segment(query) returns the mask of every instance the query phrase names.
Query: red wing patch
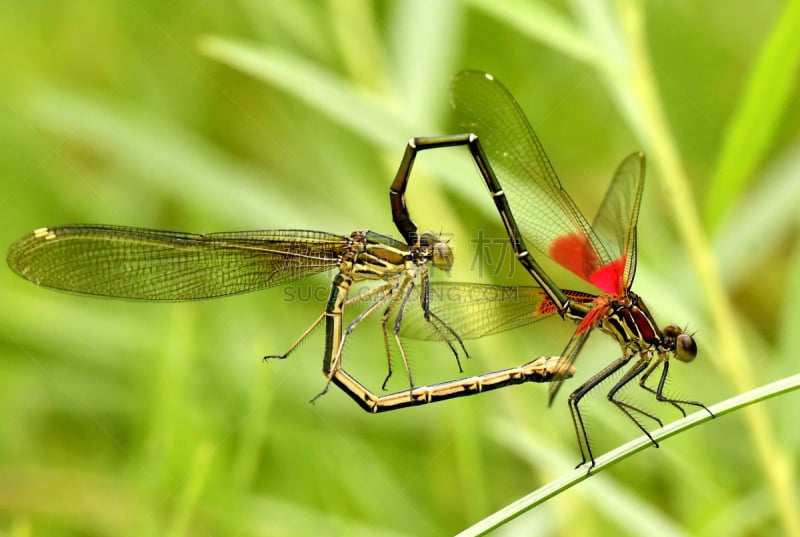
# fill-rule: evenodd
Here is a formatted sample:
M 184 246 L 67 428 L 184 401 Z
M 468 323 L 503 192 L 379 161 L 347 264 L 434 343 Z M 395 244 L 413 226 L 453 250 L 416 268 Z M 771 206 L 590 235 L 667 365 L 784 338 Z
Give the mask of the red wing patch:
M 621 296 L 624 292 L 622 279 L 625 263 L 624 256 L 617 259 L 593 272 L 590 278 L 591 283 L 606 293 L 615 296 Z
M 568 290 L 564 290 L 565 295 L 572 301 L 583 304 L 588 304 L 594 302 L 597 298 L 597 296 L 593 294 L 581 291 Z
M 556 305 L 548 298 L 544 292 L 541 292 L 541 294 L 544 298 L 539 304 L 537 308 L 535 313 L 536 317 L 543 317 L 548 316 L 554 314 L 558 312 Z
M 623 293 L 622 278 L 625 260 L 623 256 L 604 266 L 600 266 L 600 260 L 593 246 L 585 235 L 578 235 L 573 233 L 556 238 L 549 250 L 550 257 L 564 267 L 607 294 L 618 296 Z
M 535 314 L 536 317 L 545 317 L 559 312 L 555 304 L 549 299 L 544 291 L 540 291 L 541 301 L 538 305 Z M 570 301 L 582 304 L 588 304 L 597 300 L 597 295 L 579 291 L 567 290 L 563 290 L 564 293 Z

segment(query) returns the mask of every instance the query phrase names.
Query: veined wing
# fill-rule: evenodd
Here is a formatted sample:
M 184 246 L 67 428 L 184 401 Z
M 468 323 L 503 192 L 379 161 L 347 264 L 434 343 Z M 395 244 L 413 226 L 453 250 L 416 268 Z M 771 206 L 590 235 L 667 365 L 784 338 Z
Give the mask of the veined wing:
M 494 170 L 506 194 L 512 211 L 526 241 L 575 274 L 608 294 L 619 295 L 622 291 L 623 274 L 628 263 L 624 256 L 625 245 L 599 237 L 561 185 L 543 148 L 517 102 L 505 87 L 491 75 L 475 71 L 467 71 L 457 74 L 451 85 L 451 104 L 460 128 L 478 135 Z
M 619 282 L 620 289 L 625 293 L 629 290 L 635 275 L 637 256 L 636 246 L 637 236 L 637 224 L 640 204 L 642 199 L 645 173 L 645 155 L 641 152 L 635 152 L 624 159 L 617 169 L 593 223 L 593 228 L 607 247 L 614 246 L 614 253 L 621 264 L 606 275 L 609 279 L 609 284 Z
M 592 331 L 586 330 L 582 332 L 577 331 L 570 340 L 562 354 L 561 358 L 566 367 L 571 368 L 577 357 Z M 563 383 L 563 379 L 558 379 L 550 385 L 548 403 L 552 404 Z
M 533 323 L 555 314 L 557 309 L 541 288 L 533 286 L 503 286 L 486 284 L 451 282 L 430 282 L 430 312 L 442 322 L 437 325 L 439 331 L 447 336 L 457 335 L 462 339 L 476 339 Z M 417 288 L 410 299 L 403 316 L 400 334 L 404 337 L 422 340 L 439 340 L 441 336 L 424 317 Z M 570 299 L 577 302 L 588 303 L 594 299 L 594 295 L 573 291 L 564 291 Z
M 196 234 L 104 225 L 74 225 L 39 229 L 12 245 L 7 256 L 8 264 L 16 273 L 38 285 L 81 294 L 147 301 L 183 301 L 237 294 L 282 284 L 312 274 L 324 271 L 338 264 L 338 257 L 347 244 L 347 237 L 315 231 L 289 230 Z

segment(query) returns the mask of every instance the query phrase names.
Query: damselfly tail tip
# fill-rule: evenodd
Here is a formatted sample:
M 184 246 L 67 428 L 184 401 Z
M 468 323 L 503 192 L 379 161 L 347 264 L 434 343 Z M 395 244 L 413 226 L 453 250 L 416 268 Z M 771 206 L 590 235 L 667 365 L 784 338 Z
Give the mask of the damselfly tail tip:
M 576 372 L 576 368 L 570 364 L 568 360 L 566 360 L 560 356 L 551 356 L 547 357 L 543 357 L 539 359 L 543 368 L 547 375 L 552 380 L 562 380 L 572 378 Z

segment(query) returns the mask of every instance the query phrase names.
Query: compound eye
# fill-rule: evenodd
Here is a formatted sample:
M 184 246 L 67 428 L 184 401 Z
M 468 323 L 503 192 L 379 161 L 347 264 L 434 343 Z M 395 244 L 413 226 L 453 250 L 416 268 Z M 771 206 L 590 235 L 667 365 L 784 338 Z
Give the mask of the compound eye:
M 433 248 L 432 262 L 434 267 L 441 270 L 448 271 L 452 268 L 454 258 L 452 248 L 447 244 L 443 242 L 435 242 Z
M 451 269 L 454 261 L 454 257 L 452 249 L 447 243 L 441 240 L 438 235 L 431 231 L 420 234 L 420 245 L 430 256 L 434 268 L 446 271 Z
M 689 334 L 681 333 L 676 338 L 676 342 L 675 355 L 677 359 L 683 362 L 690 362 L 694 360 L 697 354 L 697 347 L 695 341 Z

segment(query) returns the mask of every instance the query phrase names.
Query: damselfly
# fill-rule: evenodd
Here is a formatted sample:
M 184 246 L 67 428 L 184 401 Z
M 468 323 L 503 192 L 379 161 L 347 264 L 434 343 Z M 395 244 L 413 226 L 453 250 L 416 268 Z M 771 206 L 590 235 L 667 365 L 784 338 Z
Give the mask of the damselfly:
M 400 334 L 405 313 L 411 324 L 420 319 L 412 337 L 443 340 L 459 358 L 456 345 L 464 348 L 459 333 L 430 309 L 431 297 L 444 296 L 446 286 L 457 286 L 451 296 L 469 297 L 464 307 L 475 309 L 496 306 L 500 312 L 515 307 L 509 296 L 490 292 L 494 286 L 429 282 L 428 265 L 448 271 L 453 263 L 451 248 L 432 234 L 423 234 L 412 248 L 389 237 L 371 232 L 355 232 L 348 236 L 315 231 L 285 230 L 197 234 L 103 225 L 76 225 L 39 229 L 12 245 L 7 256 L 9 266 L 19 275 L 41 286 L 81 294 L 143 301 L 181 301 L 205 299 L 253 291 L 279 285 L 334 268 L 338 269 L 325 310 L 286 353 L 266 358 L 285 358 L 325 319 L 326 332 L 323 372 L 328 380 L 320 396 L 332 380 L 365 409 L 372 412 L 395 409 L 497 388 L 510 383 L 542 382 L 569 377 L 574 370 L 557 357 L 539 358 L 518 368 L 435 385 L 414 388 Z M 382 326 L 391 376 L 387 323 L 394 317 L 393 337 L 401 354 L 411 389 L 377 397 L 342 369 L 341 358 L 346 338 L 361 321 L 383 306 Z M 345 329 L 342 322 L 346 307 L 356 302 L 369 304 Z M 348 294 L 353 283 L 373 280 L 381 284 L 349 300 Z M 471 338 L 495 331 L 496 326 L 481 326 L 465 320 L 463 324 Z M 415 299 L 421 307 L 407 307 Z M 443 311 L 450 309 L 442 302 Z
M 646 418 L 662 424 L 657 416 L 621 398 L 619 391 L 634 380 L 658 400 L 672 405 L 685 415 L 684 405 L 707 409 L 701 402 L 671 397 L 664 390 L 668 374 L 670 353 L 680 361 L 691 362 L 698 353 L 694 339 L 675 324 L 659 328 L 641 298 L 630 290 L 636 267 L 636 227 L 644 183 L 645 161 L 643 153 L 633 153 L 624 160 L 617 170 L 593 223 L 589 223 L 562 187 L 541 144 L 515 99 L 501 83 L 489 74 L 465 70 L 452 81 L 450 99 L 459 125 L 467 134 L 411 139 L 399 170 L 390 190 L 393 217 L 398 229 L 411 244 L 417 232 L 406 207 L 405 192 L 417 151 L 434 148 L 464 145 L 468 147 L 491 194 L 517 258 L 538 284 L 544 298 L 538 303 L 541 316 L 556 313 L 577 323 L 578 327 L 561 355 L 568 364 L 572 365 L 593 329 L 597 328 L 615 338 L 622 348 L 622 355 L 586 381 L 570 394 L 568 402 L 582 457 L 581 465 L 590 460 L 590 468 L 594 466 L 594 458 L 580 405 L 582 399 L 598 385 L 627 366 L 635 356 L 635 361 L 612 386 L 607 396 L 657 446 L 641 419 Z M 561 289 L 542 269 L 528 250 L 526 240 L 540 251 L 602 292 L 596 295 Z M 550 385 L 550 399 L 552 403 L 563 382 L 561 378 Z M 659 367 L 661 371 L 655 388 L 646 383 Z

